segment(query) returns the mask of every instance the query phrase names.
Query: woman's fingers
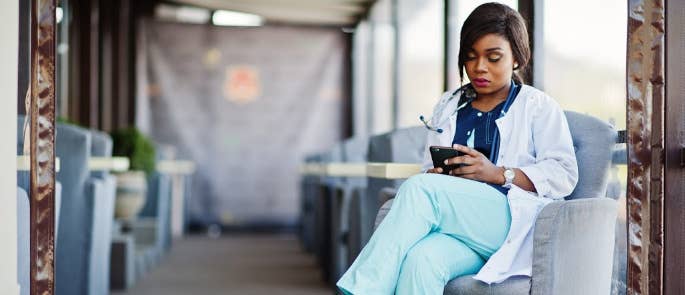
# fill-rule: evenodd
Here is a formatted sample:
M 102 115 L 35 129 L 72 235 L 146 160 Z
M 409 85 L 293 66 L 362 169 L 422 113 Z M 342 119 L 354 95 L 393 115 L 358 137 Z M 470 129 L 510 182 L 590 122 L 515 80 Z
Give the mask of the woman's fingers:
M 458 156 L 456 157 L 450 158 L 444 161 L 444 164 L 447 165 L 454 165 L 459 164 L 472 165 L 474 162 L 471 156 Z
M 481 153 L 474 149 L 470 148 L 470 147 L 457 144 L 455 144 L 454 143 L 453 148 L 468 155 L 475 157 L 482 155 Z
M 476 174 L 481 170 L 477 167 L 473 166 L 461 166 L 461 167 L 451 170 L 450 173 L 452 175 L 459 176 L 467 178 L 473 178 L 468 176 L 476 176 Z
M 428 173 L 432 173 L 439 174 L 443 172 L 443 169 L 440 167 L 436 167 L 438 168 L 431 168 L 426 171 Z

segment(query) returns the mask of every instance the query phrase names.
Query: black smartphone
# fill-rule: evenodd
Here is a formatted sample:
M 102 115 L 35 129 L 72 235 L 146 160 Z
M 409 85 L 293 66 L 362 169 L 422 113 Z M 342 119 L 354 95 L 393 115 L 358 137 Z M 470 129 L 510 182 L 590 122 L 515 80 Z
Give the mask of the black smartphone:
M 433 163 L 435 169 L 439 167 L 443 169 L 442 174 L 448 174 L 452 170 L 460 167 L 465 164 L 459 164 L 445 165 L 444 162 L 447 159 L 459 156 L 465 155 L 464 153 L 457 150 L 451 147 L 435 146 L 430 146 L 429 149 Z

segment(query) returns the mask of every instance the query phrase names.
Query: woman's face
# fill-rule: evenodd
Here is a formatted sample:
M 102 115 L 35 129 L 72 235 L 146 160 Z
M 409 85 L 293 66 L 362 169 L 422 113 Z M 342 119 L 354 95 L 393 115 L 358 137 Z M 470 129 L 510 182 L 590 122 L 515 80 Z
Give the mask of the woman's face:
M 472 50 L 467 53 L 467 57 L 464 64 L 467 75 L 479 96 L 494 96 L 498 98 L 503 94 L 505 98 L 512 78 L 513 70 L 515 63 L 510 44 L 504 37 L 496 34 L 487 34 L 478 39 L 473 45 Z

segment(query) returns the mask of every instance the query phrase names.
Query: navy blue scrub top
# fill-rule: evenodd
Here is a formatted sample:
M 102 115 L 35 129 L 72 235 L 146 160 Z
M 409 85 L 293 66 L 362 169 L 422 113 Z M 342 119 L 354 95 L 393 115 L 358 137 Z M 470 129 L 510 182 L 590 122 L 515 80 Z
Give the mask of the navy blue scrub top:
M 458 111 L 457 120 L 457 129 L 452 143 L 471 147 L 488 157 L 490 154 L 491 146 L 497 126 L 495 120 L 499 118 L 506 101 L 504 101 L 488 112 L 484 112 L 472 107 L 471 102 Z M 498 185 L 487 183 L 491 186 L 506 195 L 509 189 Z M 495 159 L 499 155 L 494 155 Z

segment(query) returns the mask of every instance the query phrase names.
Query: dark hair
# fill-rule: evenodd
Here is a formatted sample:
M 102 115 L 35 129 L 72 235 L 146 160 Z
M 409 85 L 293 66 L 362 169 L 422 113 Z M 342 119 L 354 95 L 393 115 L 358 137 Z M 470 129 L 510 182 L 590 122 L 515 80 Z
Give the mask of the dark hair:
M 518 64 L 513 74 L 513 79 L 518 83 L 524 83 L 523 79 L 516 71 L 524 72 L 530 60 L 530 52 L 529 37 L 524 19 L 517 11 L 505 5 L 497 3 L 486 3 L 477 7 L 467 18 L 462 27 L 458 60 L 458 64 L 461 80 L 463 83 L 464 71 L 464 67 L 467 56 L 473 45 L 478 39 L 487 34 L 495 34 L 504 37 L 510 44 L 514 59 Z

